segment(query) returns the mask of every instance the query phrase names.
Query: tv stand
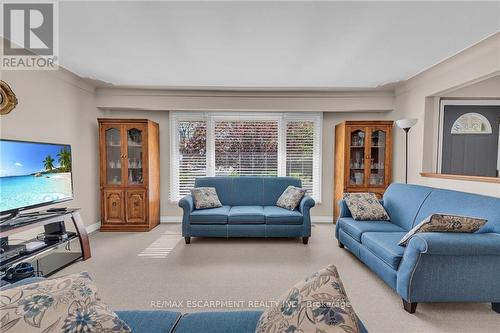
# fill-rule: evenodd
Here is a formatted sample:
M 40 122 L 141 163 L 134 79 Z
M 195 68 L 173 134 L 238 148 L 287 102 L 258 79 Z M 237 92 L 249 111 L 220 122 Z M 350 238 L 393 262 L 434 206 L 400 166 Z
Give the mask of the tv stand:
M 0 225 L 0 239 L 7 241 L 9 236 L 32 229 L 68 220 L 72 221 L 76 232 L 67 232 L 66 237 L 47 239 L 43 240 L 46 245 L 31 252 L 20 252 L 17 256 L 8 258 L 2 256 L 0 262 L 0 270 L 4 272 L 7 268 L 22 262 L 26 262 L 36 260 L 40 257 L 50 255 L 51 251 L 77 238 L 79 242 L 81 253 L 77 252 L 72 261 L 54 269 L 48 274 L 44 274 L 44 276 L 49 275 L 66 266 L 78 260 L 88 260 L 91 256 L 90 247 L 88 235 L 78 209 L 65 209 L 67 210 L 55 212 L 41 211 L 37 214 L 33 213 L 23 214 L 18 214 L 14 217 Z M 39 241 L 38 237 L 31 240 L 26 240 L 26 243 L 30 241 Z

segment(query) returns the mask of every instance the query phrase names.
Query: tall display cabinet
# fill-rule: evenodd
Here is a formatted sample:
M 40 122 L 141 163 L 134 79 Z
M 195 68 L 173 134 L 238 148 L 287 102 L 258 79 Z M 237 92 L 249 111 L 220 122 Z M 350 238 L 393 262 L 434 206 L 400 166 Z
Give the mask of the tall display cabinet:
M 335 166 L 334 185 L 334 220 L 335 222 L 339 214 L 338 202 L 346 192 L 372 192 L 381 197 L 391 181 L 392 151 L 392 135 L 393 121 L 346 121 L 335 126 L 335 158 L 334 162 Z
M 98 118 L 99 130 L 100 163 L 101 215 L 101 231 L 148 231 L 158 225 L 160 220 L 159 129 L 158 123 L 145 119 L 108 119 Z

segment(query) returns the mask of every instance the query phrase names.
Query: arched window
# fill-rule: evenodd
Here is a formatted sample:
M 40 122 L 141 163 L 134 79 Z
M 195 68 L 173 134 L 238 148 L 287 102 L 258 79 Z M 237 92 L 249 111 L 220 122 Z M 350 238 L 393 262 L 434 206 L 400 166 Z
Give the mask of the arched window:
M 451 134 L 492 134 L 492 128 L 490 123 L 487 118 L 482 115 L 478 113 L 471 112 L 461 115 L 453 124 L 451 130 Z

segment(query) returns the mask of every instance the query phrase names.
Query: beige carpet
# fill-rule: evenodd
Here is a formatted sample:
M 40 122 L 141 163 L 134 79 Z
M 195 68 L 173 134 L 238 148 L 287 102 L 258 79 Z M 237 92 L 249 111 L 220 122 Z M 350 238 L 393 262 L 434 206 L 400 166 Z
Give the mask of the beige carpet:
M 334 263 L 338 269 L 354 308 L 371 333 L 384 332 L 500 332 L 500 315 L 493 312 L 489 304 L 443 303 L 429 304 L 419 304 L 415 315 L 411 315 L 403 311 L 400 298 L 381 280 L 346 250 L 338 248 L 333 235 L 333 225 L 320 224 L 314 226 L 309 245 L 303 245 L 299 239 L 193 239 L 189 246 L 180 237 L 180 224 L 163 224 L 148 233 L 96 233 L 91 236 L 92 259 L 71 266 L 61 271 L 59 275 L 86 270 L 94 277 L 103 298 L 114 309 L 152 309 L 160 307 L 167 310 L 206 311 L 217 310 L 215 301 L 224 302 L 232 310 L 266 305 L 265 301 L 278 297 L 297 281 L 330 263 Z M 200 309 L 195 306 L 208 306 Z

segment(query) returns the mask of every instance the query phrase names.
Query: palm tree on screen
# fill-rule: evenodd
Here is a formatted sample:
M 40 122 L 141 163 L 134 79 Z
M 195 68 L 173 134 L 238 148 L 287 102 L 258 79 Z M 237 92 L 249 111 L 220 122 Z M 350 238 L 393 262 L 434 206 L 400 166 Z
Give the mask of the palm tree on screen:
M 57 155 L 59 163 L 63 172 L 69 172 L 71 169 L 71 155 L 70 151 L 64 148 L 57 154 Z
M 44 164 L 45 170 L 51 170 L 55 167 L 54 166 L 53 164 L 55 160 L 49 155 L 47 155 L 43 162 Z

